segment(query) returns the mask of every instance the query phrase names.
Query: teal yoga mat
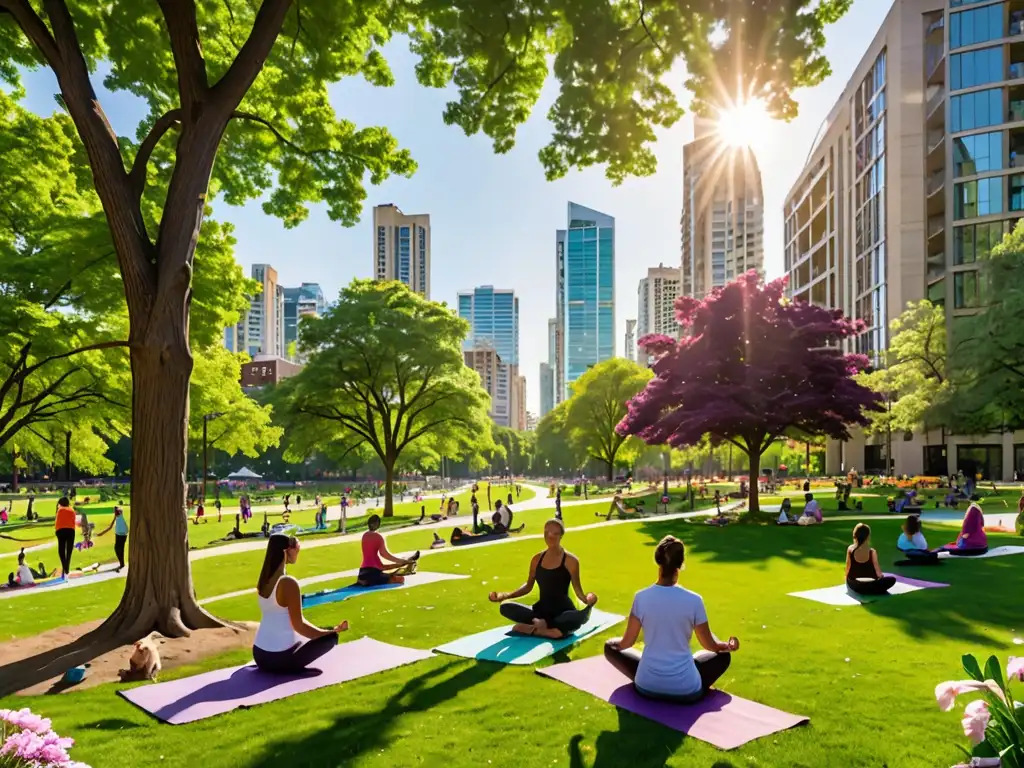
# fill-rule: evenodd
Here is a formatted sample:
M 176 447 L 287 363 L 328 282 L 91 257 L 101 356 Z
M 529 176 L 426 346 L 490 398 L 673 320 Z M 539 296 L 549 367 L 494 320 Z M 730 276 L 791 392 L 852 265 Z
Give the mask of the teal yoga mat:
M 519 635 L 512 632 L 509 624 L 461 638 L 436 648 L 436 652 L 468 658 L 518 665 L 531 665 L 575 644 L 588 637 L 603 631 L 622 621 L 624 617 L 594 609 L 591 613 L 590 620 L 571 636 L 556 640 Z

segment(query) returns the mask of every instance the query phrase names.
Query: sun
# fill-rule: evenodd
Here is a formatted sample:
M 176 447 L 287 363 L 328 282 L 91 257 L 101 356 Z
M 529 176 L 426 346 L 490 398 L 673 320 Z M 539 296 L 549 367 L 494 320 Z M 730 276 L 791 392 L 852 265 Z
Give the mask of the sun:
M 760 143 L 771 130 L 774 122 L 768 113 L 764 102 L 759 99 L 753 99 L 719 110 L 717 116 L 717 133 L 724 144 L 734 147 L 747 147 Z

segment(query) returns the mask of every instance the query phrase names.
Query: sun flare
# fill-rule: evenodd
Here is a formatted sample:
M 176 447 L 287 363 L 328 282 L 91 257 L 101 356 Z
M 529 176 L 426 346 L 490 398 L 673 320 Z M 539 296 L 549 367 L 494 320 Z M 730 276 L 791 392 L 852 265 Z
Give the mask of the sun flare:
M 758 144 L 771 130 L 773 122 L 763 102 L 757 98 L 727 107 L 719 111 L 716 119 L 718 135 L 723 143 L 732 147 L 747 147 Z

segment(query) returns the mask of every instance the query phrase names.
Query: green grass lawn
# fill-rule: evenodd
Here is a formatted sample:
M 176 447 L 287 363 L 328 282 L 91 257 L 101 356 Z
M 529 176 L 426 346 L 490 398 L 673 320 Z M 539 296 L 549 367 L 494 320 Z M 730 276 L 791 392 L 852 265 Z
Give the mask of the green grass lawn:
M 98 768 L 117 765 L 356 766 L 568 766 L 575 768 L 634 766 L 792 767 L 857 766 L 908 768 L 953 765 L 962 735 L 958 713 L 939 713 L 932 694 L 938 681 L 962 678 L 961 653 L 1014 653 L 1012 638 L 1024 632 L 1018 596 L 1024 586 L 1024 557 L 948 562 L 939 567 L 907 569 L 907 575 L 951 583 L 948 589 L 922 591 L 863 606 L 838 609 L 790 597 L 785 593 L 839 584 L 852 523 L 836 522 L 817 527 L 731 526 L 720 529 L 689 521 L 646 518 L 634 524 L 574 531 L 608 509 L 607 500 L 565 508 L 566 547 L 580 557 L 583 587 L 600 595 L 600 608 L 626 614 L 634 592 L 654 580 L 653 547 L 668 532 L 687 541 L 688 555 L 681 582 L 704 595 L 713 629 L 721 636 L 738 635 L 743 646 L 720 685 L 729 692 L 811 718 L 811 726 L 788 731 L 724 753 L 523 669 L 440 656 L 372 677 L 186 726 L 163 726 L 117 696 L 115 685 L 36 699 L 0 699 L 0 707 L 28 706 L 54 719 L 54 728 L 77 739 L 73 756 Z M 497 547 L 448 549 L 424 559 L 422 569 L 469 575 L 468 579 L 364 596 L 307 611 L 310 620 L 325 626 L 347 618 L 353 627 L 346 640 L 362 636 L 425 649 L 503 622 L 485 594 L 519 586 L 540 540 L 513 540 Z M 0 602 L 1 639 L 102 617 L 118 602 L 120 581 Z M 197 592 L 204 597 L 253 586 L 263 552 L 249 552 L 195 561 L 193 569 Z M 300 577 L 358 567 L 357 542 L 305 549 L 291 572 Z M 893 562 L 900 519 L 871 522 L 883 569 Z M 434 529 L 447 535 L 451 525 L 389 533 L 388 543 L 393 552 L 426 546 Z M 255 599 L 244 597 L 214 602 L 210 609 L 227 619 L 258 619 Z M 247 661 L 247 653 L 237 652 L 164 673 L 167 679 Z M 568 659 L 595 655 L 620 626 L 567 652 Z M 550 510 L 516 513 L 537 534 Z M 1017 537 L 991 535 L 991 545 L 1021 541 Z
M 217 764 L 247 766 L 282 764 L 305 766 L 481 765 L 660 766 L 934 766 L 954 763 L 953 743 L 961 739 L 958 715 L 938 713 L 932 694 L 935 683 L 960 676 L 959 656 L 966 651 L 1006 653 L 1020 620 L 1019 606 L 1006 598 L 1024 588 L 1024 573 L 1013 558 L 951 563 L 910 574 L 953 583 L 949 589 L 918 592 L 863 607 L 837 609 L 785 596 L 787 592 L 837 584 L 850 527 L 841 523 L 806 529 L 736 526 L 719 530 L 699 524 L 650 518 L 637 524 L 567 533 L 566 546 L 581 558 L 584 588 L 599 593 L 601 608 L 626 614 L 633 593 L 654 579 L 653 544 L 670 531 L 688 541 L 689 555 L 682 582 L 705 595 L 713 627 L 720 635 L 737 634 L 744 643 L 721 686 L 730 692 L 811 717 L 812 725 L 763 739 L 726 754 L 533 674 L 532 670 L 441 657 L 362 680 L 186 726 L 162 726 L 114 695 L 114 686 L 34 700 L 2 701 L 0 706 L 29 705 L 53 718 L 57 729 L 78 739 L 75 756 L 95 766 L 160 764 L 185 766 L 209 761 L 215 744 Z M 460 549 L 429 557 L 423 568 L 470 575 L 464 580 L 369 596 L 309 610 L 310 620 L 327 625 L 348 618 L 352 624 L 351 640 L 363 635 L 425 649 L 502 622 L 485 593 L 517 586 L 540 542 L 522 541 L 478 550 Z M 296 573 L 302 576 L 329 553 L 338 569 L 352 564 L 350 544 L 303 552 Z M 256 604 L 250 597 L 214 603 L 217 614 L 234 619 L 257 619 Z M 892 561 L 898 520 L 873 523 L 883 565 Z M 226 562 L 250 558 L 249 554 L 196 562 L 197 585 L 217 577 L 201 567 L 218 563 L 222 577 L 236 570 Z M 241 652 L 164 674 L 166 679 L 247 660 Z M 569 659 L 595 655 L 610 632 L 570 650 Z M 63 593 L 89 602 L 100 599 L 100 586 Z M 580 506 L 565 512 L 592 523 L 593 511 Z M 20 598 L 0 607 L 22 609 L 35 599 Z M 515 739 L 495 738 L 513 728 Z

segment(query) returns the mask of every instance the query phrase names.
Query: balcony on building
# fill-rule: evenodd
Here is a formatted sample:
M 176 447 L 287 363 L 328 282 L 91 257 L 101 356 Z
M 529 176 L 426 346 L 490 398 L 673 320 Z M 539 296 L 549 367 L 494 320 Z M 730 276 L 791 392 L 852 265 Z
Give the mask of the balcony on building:
M 1008 37 L 1012 37 L 1024 35 L 1024 0 L 1013 0 L 1007 4 Z
M 929 174 L 926 181 L 926 205 L 927 213 L 928 217 L 940 215 L 945 211 L 945 196 L 946 176 L 945 169 L 942 168 Z
M 938 240 L 941 244 L 945 226 L 945 214 L 928 217 L 927 228 L 929 244 L 934 240 Z
M 1017 80 L 1024 79 L 1024 41 L 1011 43 L 1008 47 L 1009 53 L 1008 60 L 1007 79 L 1012 80 Z
M 945 124 L 945 103 L 946 91 L 944 85 L 937 85 L 929 86 L 926 91 L 926 106 L 925 111 L 926 125 L 929 129 L 936 128 L 942 128 Z

